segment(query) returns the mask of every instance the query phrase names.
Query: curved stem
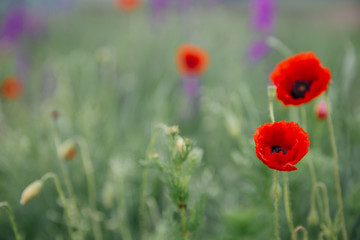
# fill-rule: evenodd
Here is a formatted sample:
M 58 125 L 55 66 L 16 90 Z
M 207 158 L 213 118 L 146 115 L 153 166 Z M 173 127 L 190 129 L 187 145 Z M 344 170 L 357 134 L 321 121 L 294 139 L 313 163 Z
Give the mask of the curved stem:
M 3 207 L 5 207 L 7 209 L 9 216 L 10 220 L 14 233 L 16 240 L 20 240 L 23 238 L 21 238 L 19 233 L 18 230 L 14 216 L 10 206 L 8 203 L 9 202 L 0 202 L 0 208 Z
M 143 173 L 141 189 L 140 204 L 139 210 L 139 214 L 140 220 L 139 218 L 140 224 L 140 240 L 144 240 L 145 228 L 145 199 L 146 191 L 148 176 L 148 171 L 149 171 L 147 166 L 144 167 Z M 145 162 L 149 161 L 152 149 L 153 149 L 157 135 L 159 130 L 163 130 L 164 132 L 167 127 L 167 126 L 163 124 L 160 124 L 156 126 L 152 134 L 149 145 L 148 146 L 146 151 Z
M 290 233 L 294 232 L 294 226 L 292 216 L 290 200 L 290 196 L 288 182 L 288 176 L 287 172 L 283 172 L 284 190 L 284 200 L 286 216 L 290 232 Z
M 342 195 L 340 180 L 339 168 L 338 163 L 338 156 L 335 137 L 334 129 L 332 120 L 331 115 L 331 107 L 329 103 L 329 97 L 327 92 L 326 95 L 326 101 L 328 108 L 328 115 L 327 119 L 331 145 L 333 155 L 334 165 L 334 172 L 335 180 L 337 195 L 337 200 L 339 209 L 341 228 L 342 232 L 343 240 L 347 240 L 347 235 L 345 221 L 343 210 Z
M 275 195 L 274 206 L 275 224 L 275 238 L 276 240 L 280 240 L 279 231 L 279 224 L 278 207 L 278 201 L 279 197 L 278 184 L 278 171 L 276 170 L 274 170 L 273 181 L 273 183 L 275 187 Z
M 301 226 L 297 226 L 295 229 L 294 231 L 293 229 L 292 236 L 292 240 L 296 240 L 297 239 L 297 235 L 296 235 L 299 230 L 301 230 L 303 233 L 304 238 L 302 239 L 307 240 L 308 240 L 308 236 L 307 231 L 304 227 L 300 225 Z
M 64 208 L 66 223 L 67 221 L 67 227 L 70 238 L 71 239 L 75 239 L 74 236 L 72 229 L 72 225 L 71 220 L 69 213 L 69 209 L 63 192 L 58 178 L 56 174 L 49 172 L 50 173 L 46 173 L 41 179 L 42 182 L 44 182 L 48 179 L 53 179 L 55 186 L 59 196 Z
M 91 211 L 91 216 L 93 228 L 94 236 L 96 240 L 101 240 L 103 239 L 102 234 L 101 227 L 98 221 L 96 220 L 94 215 L 96 211 L 96 186 L 94 174 L 94 170 L 90 157 L 87 143 L 83 137 L 77 136 L 75 140 L 79 146 L 80 150 L 85 173 L 87 181 L 88 191 L 88 195 L 89 203 Z
M 309 157 L 307 157 L 307 161 L 312 181 L 313 189 L 316 186 L 317 182 L 317 177 L 313 161 L 312 160 L 311 156 Z M 305 106 L 304 105 L 300 107 L 300 111 L 301 119 L 302 126 L 305 131 L 307 131 L 307 115 Z M 315 192 L 316 196 L 316 200 L 320 208 L 320 213 L 322 217 L 322 211 L 323 208 L 321 198 L 318 193 L 317 191 Z
M 71 183 L 69 174 L 60 156 L 59 150 L 60 152 L 61 139 L 60 139 L 58 126 L 56 121 L 55 119 L 53 123 L 54 125 L 54 140 L 57 154 L 57 159 L 59 163 L 61 172 L 63 176 L 64 181 L 66 190 L 69 197 L 73 197 L 74 195 L 74 193 L 73 188 Z

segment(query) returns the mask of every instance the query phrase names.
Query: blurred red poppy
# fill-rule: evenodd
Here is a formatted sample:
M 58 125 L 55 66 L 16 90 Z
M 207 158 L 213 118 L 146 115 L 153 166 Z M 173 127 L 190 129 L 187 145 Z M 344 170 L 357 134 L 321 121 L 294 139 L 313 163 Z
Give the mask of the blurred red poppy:
M 142 5 L 142 0 L 114 0 L 114 4 L 115 8 L 121 11 L 130 12 L 138 8 Z
M 297 169 L 294 165 L 300 161 L 307 153 L 310 142 L 308 138 L 308 134 L 295 122 L 291 122 L 279 121 L 281 122 L 267 123 L 258 127 L 256 132 L 253 136 L 255 143 L 255 149 L 257 157 L 270 168 L 282 171 L 292 171 Z
M 331 78 L 331 74 L 329 69 L 321 65 L 320 61 L 313 52 L 303 52 L 288 58 L 277 64 L 277 65 L 269 77 L 277 88 L 277 98 L 285 105 L 300 105 L 309 102 L 321 94 L 326 91 Z
M 207 68 L 209 64 L 209 57 L 207 52 L 203 49 L 197 46 L 190 44 L 182 44 L 178 49 L 176 53 L 175 59 L 177 68 L 178 70 L 181 74 L 190 75 L 199 75 L 203 73 Z
M 18 78 L 14 76 L 10 76 L 12 77 L 7 77 L 1 84 L 0 89 L 1 87 L 1 94 L 3 98 L 9 100 L 19 98 L 22 93 L 22 85 Z

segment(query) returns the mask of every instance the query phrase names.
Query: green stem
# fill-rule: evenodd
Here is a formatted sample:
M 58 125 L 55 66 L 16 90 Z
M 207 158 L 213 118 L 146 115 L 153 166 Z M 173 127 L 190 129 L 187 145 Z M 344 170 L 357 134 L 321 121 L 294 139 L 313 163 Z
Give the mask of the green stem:
M 278 240 L 280 239 L 279 232 L 279 223 L 278 206 L 279 193 L 278 190 L 278 171 L 276 170 L 274 170 L 273 181 L 273 183 L 275 187 L 275 195 L 274 206 L 275 224 L 275 239 Z
M 288 183 L 288 176 L 287 172 L 283 172 L 284 190 L 284 200 L 286 215 L 287 220 L 290 232 L 291 233 L 295 232 L 294 231 L 294 226 L 292 216 L 290 201 L 290 195 Z
M 273 102 L 271 99 L 269 102 L 269 109 L 270 119 L 273 124 L 275 121 L 274 113 L 273 106 Z
M 302 239 L 307 240 L 308 240 L 308 234 L 306 229 L 302 226 L 297 226 L 296 229 L 293 230 L 292 235 L 292 240 L 296 240 L 297 239 L 297 235 L 296 235 L 299 230 L 301 230 L 303 233 L 304 238 Z
M 95 240 L 101 240 L 103 239 L 102 234 L 101 227 L 99 223 L 94 216 L 96 211 L 96 186 L 94 174 L 94 170 L 90 157 L 89 153 L 88 146 L 84 138 L 77 136 L 75 140 L 79 146 L 83 163 L 85 173 L 87 182 L 88 190 L 88 195 L 89 203 L 91 210 L 91 216 L 93 229 Z
M 74 236 L 74 234 L 72 230 L 72 226 L 71 219 L 69 214 L 69 210 L 64 194 L 62 189 L 58 178 L 56 174 L 49 172 L 50 173 L 46 173 L 41 179 L 41 180 L 43 183 L 48 179 L 53 179 L 55 186 L 59 196 L 64 208 L 66 223 L 67 221 L 67 227 L 70 238 L 71 239 L 75 239 Z
M 324 207 L 324 212 L 325 219 L 328 225 L 331 225 L 330 211 L 329 204 L 329 200 L 328 195 L 327 188 L 325 184 L 321 182 L 319 182 L 314 186 L 312 194 L 312 202 L 314 202 L 314 196 L 316 193 L 316 189 L 319 188 L 321 189 L 323 193 Z
M 74 193 L 73 188 L 71 183 L 69 174 L 65 166 L 63 161 L 60 156 L 59 151 L 60 151 L 61 139 L 60 139 L 58 126 L 56 120 L 54 120 L 54 138 L 56 149 L 57 155 L 57 159 L 59 163 L 61 172 L 63 176 L 64 181 L 67 193 L 70 198 L 74 196 Z
M 184 240 L 187 240 L 188 239 L 187 230 L 187 219 L 186 210 L 185 206 L 187 205 L 183 205 L 179 207 L 179 210 L 181 218 L 182 231 L 184 238 Z
M 7 209 L 11 223 L 14 233 L 16 240 L 21 240 L 20 234 L 19 234 L 15 219 L 12 211 L 10 205 L 6 202 L 0 202 L 0 208 L 3 207 L 5 207 Z
M 274 170 L 273 181 L 273 183 L 275 187 L 275 196 L 274 205 L 275 225 L 275 239 L 278 240 L 280 239 L 279 230 L 279 224 L 278 205 L 279 196 L 278 187 L 278 171 L 276 170 Z M 271 122 L 274 123 L 275 121 L 274 113 L 273 108 L 273 103 L 275 95 L 275 87 L 271 86 L 268 87 L 269 107 L 269 111 Z
M 342 232 L 343 240 L 347 240 L 347 235 L 345 222 L 343 210 L 342 193 L 341 189 L 339 172 L 338 159 L 337 149 L 336 145 L 334 129 L 332 120 L 331 115 L 331 108 L 329 102 L 329 97 L 327 92 L 326 94 L 326 101 L 328 108 L 328 115 L 327 119 L 331 145 L 333 155 L 334 165 L 334 172 L 335 180 L 337 195 L 337 200 L 339 209 L 340 217 L 341 228 Z
M 285 57 L 289 57 L 289 56 L 293 55 L 293 52 L 281 41 L 277 38 L 273 37 L 275 36 L 271 36 L 266 39 L 267 44 L 272 47 L 272 48 L 276 50 L 282 55 Z
M 140 240 L 143 240 L 145 236 L 144 237 L 145 231 L 145 198 L 147 185 L 148 175 L 148 171 L 149 171 L 147 166 L 144 167 L 143 173 L 141 190 L 140 203 L 139 214 L 140 220 L 139 218 L 140 224 Z M 146 152 L 145 161 L 148 162 L 150 158 L 151 152 L 155 143 L 157 136 L 159 130 L 164 130 L 168 127 L 162 124 L 160 124 L 156 126 L 152 134 L 149 145 L 148 146 Z
M 310 171 L 310 175 L 312 180 L 313 189 L 316 186 L 317 182 L 317 177 L 313 161 L 312 161 L 311 157 L 308 157 L 307 159 L 307 163 Z M 301 120 L 302 126 L 305 131 L 307 131 L 307 115 L 305 106 L 304 105 L 300 107 Z M 316 196 L 316 199 L 320 209 L 321 216 L 323 216 L 324 215 L 322 211 L 323 208 L 321 198 L 317 191 L 315 192 Z

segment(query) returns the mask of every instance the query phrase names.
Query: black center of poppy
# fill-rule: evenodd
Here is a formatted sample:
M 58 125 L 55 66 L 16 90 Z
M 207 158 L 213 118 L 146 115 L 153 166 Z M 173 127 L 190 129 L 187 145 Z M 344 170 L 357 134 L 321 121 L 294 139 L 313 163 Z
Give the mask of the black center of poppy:
M 190 54 L 186 56 L 185 59 L 186 63 L 189 68 L 194 68 L 199 64 L 200 60 L 197 56 L 191 55 Z
M 278 146 L 274 146 L 272 147 L 271 148 L 271 153 L 275 153 L 273 152 L 280 153 L 278 152 L 282 151 L 283 155 L 287 154 L 287 151 L 284 149 Z
M 293 85 L 291 93 L 290 93 L 291 95 L 294 99 L 303 98 L 305 97 L 305 93 L 310 90 L 310 87 L 312 82 L 307 81 L 303 80 L 297 80 Z

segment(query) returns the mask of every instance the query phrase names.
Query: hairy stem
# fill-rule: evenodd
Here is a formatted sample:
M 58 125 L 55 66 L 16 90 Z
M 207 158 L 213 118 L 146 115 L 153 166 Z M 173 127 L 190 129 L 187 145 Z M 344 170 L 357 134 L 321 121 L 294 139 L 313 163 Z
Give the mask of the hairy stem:
M 83 163 L 85 173 L 87 182 L 88 190 L 88 195 L 89 203 L 91 211 L 91 217 L 93 229 L 95 240 L 101 240 L 103 239 L 102 234 L 101 227 L 99 223 L 94 216 L 96 211 L 96 187 L 94 174 L 94 170 L 90 157 L 89 153 L 88 146 L 84 138 L 77 136 L 75 139 L 78 144 L 81 151 L 81 156 Z
M 294 230 L 294 226 L 292 216 L 291 206 L 290 201 L 290 194 L 288 180 L 288 176 L 287 172 L 283 172 L 284 190 L 284 200 L 286 215 L 287 220 L 290 232 L 291 234 Z
M 308 235 L 307 231 L 304 227 L 300 225 L 301 226 L 298 226 L 293 230 L 292 235 L 292 240 L 297 240 L 297 232 L 301 230 L 303 233 L 303 238 L 304 240 L 308 240 Z
M 67 221 L 67 227 L 69 235 L 71 240 L 75 239 L 74 236 L 74 234 L 72 230 L 72 224 L 71 219 L 69 213 L 69 209 L 62 189 L 58 178 L 56 174 L 49 172 L 50 173 L 46 173 L 41 179 L 42 182 L 44 182 L 48 179 L 53 179 L 55 186 L 59 196 L 64 208 L 66 223 Z
M 328 108 L 328 115 L 327 119 L 331 145 L 333 155 L 334 165 L 334 172 L 335 180 L 337 195 L 337 200 L 339 209 L 340 219 L 341 228 L 343 239 L 343 240 L 347 240 L 347 235 L 345 221 L 343 210 L 342 193 L 340 182 L 340 178 L 338 162 L 338 156 L 335 138 L 335 136 L 333 124 L 331 116 L 331 107 L 329 103 L 329 97 L 327 92 L 326 94 L 326 101 Z
M 316 186 L 317 182 L 317 177 L 315 169 L 314 164 L 311 157 L 307 157 L 307 161 L 312 181 L 313 189 Z M 302 126 L 305 131 L 307 131 L 307 115 L 305 106 L 301 106 L 300 109 L 301 116 L 301 120 Z M 322 203 L 321 198 L 318 192 L 316 190 L 315 194 L 316 196 L 316 200 L 319 206 L 321 216 L 324 216 Z
M 20 234 L 19 234 L 15 219 L 13 213 L 9 204 L 7 203 L 9 202 L 0 202 L 0 208 L 3 207 L 7 209 L 9 216 L 10 220 L 14 233 L 16 240 L 21 240 Z
M 59 163 L 60 167 L 61 173 L 63 176 L 64 181 L 67 194 L 70 198 L 74 196 L 74 193 L 73 188 L 71 183 L 69 174 L 61 158 L 59 153 L 60 149 L 61 141 L 60 139 L 58 126 L 56 120 L 54 120 L 54 140 L 56 148 L 57 155 L 57 159 Z
M 278 240 L 280 239 L 279 230 L 279 223 L 278 206 L 279 195 L 278 186 L 278 171 L 276 170 L 274 170 L 273 181 L 273 183 L 275 187 L 275 195 L 274 206 L 275 224 L 275 239 Z

